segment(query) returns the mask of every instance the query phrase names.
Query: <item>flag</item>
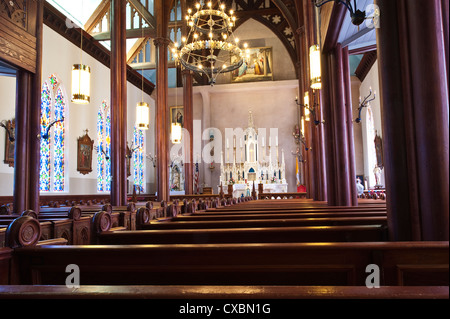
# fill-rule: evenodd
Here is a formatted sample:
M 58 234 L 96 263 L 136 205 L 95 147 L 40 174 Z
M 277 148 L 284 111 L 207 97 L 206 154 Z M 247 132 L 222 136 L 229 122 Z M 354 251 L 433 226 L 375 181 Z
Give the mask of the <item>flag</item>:
M 194 180 L 194 194 L 199 194 L 199 184 L 198 186 L 199 178 L 199 170 L 198 161 L 195 165 Z

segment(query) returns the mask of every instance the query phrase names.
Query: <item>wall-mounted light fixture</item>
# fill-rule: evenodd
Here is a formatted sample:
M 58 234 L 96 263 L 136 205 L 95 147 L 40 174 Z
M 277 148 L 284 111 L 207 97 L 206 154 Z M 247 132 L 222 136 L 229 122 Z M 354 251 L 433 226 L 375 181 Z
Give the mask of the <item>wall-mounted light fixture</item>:
M 374 92 L 372 92 L 372 88 L 370 88 L 370 90 L 369 95 L 364 98 L 364 100 L 361 100 L 361 96 L 359 99 L 358 118 L 355 119 L 355 122 L 359 124 L 361 121 L 361 112 L 364 107 L 368 107 L 369 106 L 371 101 L 375 100 L 376 96 L 376 91 Z M 373 93 L 373 97 L 371 99 L 371 97 Z
M 56 120 L 55 120 L 48 125 L 47 126 L 43 134 L 38 134 L 38 139 L 45 139 L 45 140 L 49 138 L 50 136 L 50 130 L 56 123 L 63 122 L 64 120 L 64 116 L 63 118 Z
M 314 3 L 316 7 L 320 7 L 327 3 L 332 1 L 336 3 L 337 4 L 341 4 L 345 6 L 350 13 L 352 23 L 357 26 L 361 25 L 366 19 L 366 13 L 367 12 L 358 10 L 357 7 L 356 0 L 353 1 L 353 6 L 351 0 L 314 0 Z
M 15 135 L 14 120 L 12 121 L 8 121 L 4 120 L 0 122 L 0 126 L 4 128 L 5 129 L 8 136 L 8 138 L 11 143 L 15 142 Z
M 310 122 L 311 116 L 310 116 L 312 113 L 313 121 L 316 126 L 324 122 L 325 121 L 321 121 L 316 118 L 316 111 L 317 105 L 315 96 L 315 92 L 313 90 L 313 103 L 311 107 L 309 92 L 305 92 L 304 100 L 303 104 L 298 101 L 298 97 L 296 97 L 295 101 L 297 105 L 304 108 L 304 120 L 308 122 L 309 120 Z

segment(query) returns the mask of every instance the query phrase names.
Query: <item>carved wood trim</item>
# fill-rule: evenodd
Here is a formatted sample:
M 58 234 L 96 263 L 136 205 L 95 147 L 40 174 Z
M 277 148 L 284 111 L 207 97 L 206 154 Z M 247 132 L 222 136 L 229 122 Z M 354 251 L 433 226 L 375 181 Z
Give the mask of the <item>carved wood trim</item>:
M 355 71 L 355 74 L 362 83 L 369 72 L 376 61 L 377 59 L 377 51 L 371 51 L 369 52 L 364 54 L 364 55 L 359 65 Z

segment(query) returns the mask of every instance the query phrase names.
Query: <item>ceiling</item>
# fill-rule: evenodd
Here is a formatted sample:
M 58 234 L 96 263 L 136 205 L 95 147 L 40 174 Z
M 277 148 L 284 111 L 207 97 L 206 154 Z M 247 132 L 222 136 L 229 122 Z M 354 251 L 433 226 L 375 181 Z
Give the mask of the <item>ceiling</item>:
M 0 59 L 0 76 L 16 76 L 16 70 L 12 68 L 7 64 L 3 62 Z
M 359 27 L 352 24 L 350 15 L 349 11 L 345 11 L 347 12 L 339 37 L 338 42 L 342 44 L 343 47 L 347 47 L 352 50 L 363 48 L 374 45 L 376 45 L 376 35 L 375 28 L 367 27 L 366 23 L 361 24 Z M 356 2 L 358 10 L 364 11 L 370 16 L 372 15 L 372 11 L 370 6 L 374 4 L 374 0 L 357 0 Z

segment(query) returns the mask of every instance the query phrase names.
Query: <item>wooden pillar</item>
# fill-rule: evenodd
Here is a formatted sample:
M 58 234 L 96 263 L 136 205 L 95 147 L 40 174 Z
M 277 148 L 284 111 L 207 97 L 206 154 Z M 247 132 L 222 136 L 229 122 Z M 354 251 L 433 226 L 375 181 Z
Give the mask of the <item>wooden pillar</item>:
M 391 240 L 449 240 L 449 202 L 448 198 L 449 186 L 449 158 L 448 91 L 445 56 L 445 47 L 442 32 L 442 2 L 438 0 L 393 1 L 387 0 L 376 0 L 382 16 L 377 34 L 377 47 L 379 66 L 383 128 L 383 141 L 387 199 L 388 223 Z
M 322 80 L 323 84 L 322 93 L 323 117 L 325 122 L 324 127 L 325 156 L 326 178 L 327 188 L 326 186 L 328 204 L 331 206 L 337 205 L 337 196 L 336 177 L 335 173 L 337 169 L 335 165 L 336 165 L 333 140 L 334 132 L 333 109 L 331 105 L 332 101 L 331 90 L 331 76 L 329 71 L 331 71 L 329 55 L 324 53 L 322 56 Z
M 169 132 L 168 95 L 168 71 L 167 64 L 169 39 L 164 37 L 159 37 L 154 40 L 154 43 L 157 49 L 157 76 L 156 81 L 158 84 L 156 87 L 157 94 L 156 99 L 156 143 L 157 165 L 157 197 L 159 201 L 169 201 L 170 197 L 169 188 L 169 174 L 168 170 L 169 160 Z
M 342 48 L 340 44 L 338 44 L 331 55 L 332 71 L 332 80 L 333 102 L 331 105 L 334 111 L 334 135 L 334 147 L 336 155 L 336 182 L 337 194 L 337 205 L 342 206 L 351 206 L 350 194 L 351 195 L 349 182 L 350 172 L 348 162 L 349 157 L 348 150 L 347 120 L 346 112 L 343 79 L 342 52 Z
M 185 193 L 188 195 L 193 194 L 193 169 L 194 165 L 193 160 L 193 97 L 193 76 L 192 72 L 188 70 L 182 71 L 183 83 L 183 90 L 184 112 L 184 124 L 185 134 L 189 133 L 189 138 L 185 138 L 185 153 L 186 155 L 184 167 L 185 177 Z
M 14 181 L 14 214 L 21 214 L 24 210 L 28 209 L 28 200 L 30 192 L 28 180 L 29 174 L 30 164 L 28 160 L 29 156 L 29 142 L 33 137 L 31 133 L 28 117 L 30 109 L 32 91 L 31 89 L 33 76 L 30 72 L 22 70 L 18 70 L 16 77 L 16 85 L 17 89 L 16 94 L 16 102 L 15 119 L 16 123 L 15 136 L 15 152 Z M 39 166 L 39 160 L 35 166 Z M 37 132 L 34 138 L 37 138 Z M 37 185 L 39 186 L 39 179 Z
M 353 128 L 352 109 L 352 105 L 351 84 L 349 62 L 349 53 L 348 46 L 342 50 L 343 79 L 344 89 L 345 111 L 347 135 L 347 139 L 348 157 L 349 179 L 349 185 L 351 206 L 358 206 L 358 198 L 356 184 L 356 167 L 355 162 L 354 139 Z
M 126 205 L 127 201 L 127 172 L 126 168 L 127 126 L 127 103 L 126 54 L 126 0 L 112 0 L 111 3 L 111 97 L 111 171 L 112 175 L 111 182 L 111 205 L 120 206 Z
M 314 44 L 320 45 L 317 33 L 315 11 L 316 9 L 312 1 L 303 1 L 303 17 L 305 28 L 306 42 L 304 46 L 305 48 L 304 59 L 306 67 L 305 74 L 305 81 L 307 89 L 309 92 L 311 106 L 315 108 L 316 117 L 315 119 L 321 122 L 322 120 L 321 105 L 321 90 L 313 90 L 309 88 L 309 75 L 310 71 L 309 60 L 309 48 Z M 325 166 L 323 165 L 324 159 L 324 141 L 322 140 L 323 128 L 323 124 L 314 125 L 311 123 L 311 133 L 313 160 L 312 167 L 314 174 L 314 200 L 321 201 L 325 201 L 326 197 Z M 314 121 L 313 117 L 311 120 Z
M 31 14 L 30 19 L 33 23 L 28 26 L 36 31 L 36 61 L 34 73 L 21 69 L 17 70 L 16 81 L 16 103 L 15 158 L 14 181 L 14 214 L 21 214 L 24 210 L 30 209 L 39 214 L 39 206 L 40 188 L 39 184 L 40 174 L 40 141 L 38 137 L 40 133 L 40 116 L 41 94 L 43 22 L 44 2 L 38 1 L 35 5 L 35 16 Z

